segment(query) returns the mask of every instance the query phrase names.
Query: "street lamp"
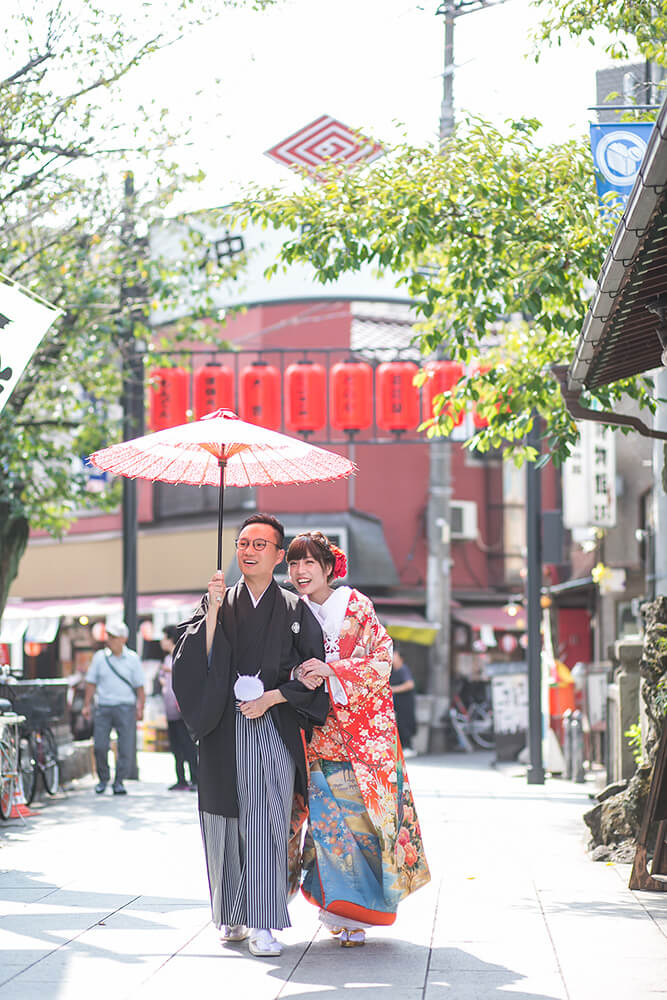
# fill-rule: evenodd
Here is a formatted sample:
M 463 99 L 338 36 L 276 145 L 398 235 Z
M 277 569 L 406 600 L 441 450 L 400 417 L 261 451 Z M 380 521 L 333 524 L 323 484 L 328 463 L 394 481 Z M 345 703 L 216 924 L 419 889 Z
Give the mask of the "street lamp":
M 435 13 L 445 18 L 444 66 L 443 77 L 443 95 L 440 120 L 440 138 L 442 142 L 452 133 L 454 124 L 453 80 L 455 67 L 454 58 L 454 23 L 456 18 L 469 13 L 499 5 L 506 0 L 444 0 L 439 5 Z

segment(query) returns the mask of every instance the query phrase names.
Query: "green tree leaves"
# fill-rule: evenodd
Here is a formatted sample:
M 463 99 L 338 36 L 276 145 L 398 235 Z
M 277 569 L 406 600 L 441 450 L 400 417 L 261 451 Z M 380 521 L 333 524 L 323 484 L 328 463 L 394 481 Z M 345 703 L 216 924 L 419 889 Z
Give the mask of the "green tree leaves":
M 322 282 L 331 280 L 370 261 L 395 272 L 414 298 L 419 318 L 416 337 L 425 357 L 437 351 L 468 364 L 477 358 L 487 370 L 463 379 L 450 400 L 455 413 L 475 400 L 490 423 L 469 442 L 477 449 L 501 448 L 520 462 L 529 456 L 524 440 L 536 409 L 543 419 L 548 448 L 557 461 L 563 461 L 576 437 L 576 427 L 565 409 L 550 365 L 569 361 L 586 312 L 590 283 L 598 274 L 613 230 L 613 221 L 600 216 L 590 154 L 586 140 L 539 148 L 537 120 L 510 121 L 501 129 L 479 119 L 469 117 L 441 149 L 402 146 L 389 150 L 380 170 L 371 165 L 346 173 L 332 166 L 324 184 L 306 186 L 297 194 L 286 195 L 276 190 L 253 192 L 237 210 L 244 216 L 267 224 L 288 226 L 296 234 L 282 250 L 281 262 L 310 261 Z M 597 394 L 610 409 L 626 393 L 651 406 L 645 381 L 626 381 Z M 445 416 L 431 424 L 431 433 L 449 433 L 452 422 Z
M 120 436 L 121 371 L 124 353 L 133 348 L 131 338 L 147 341 L 146 318 L 156 303 L 177 300 L 184 282 L 201 284 L 201 255 L 194 230 L 185 231 L 183 257 L 177 268 L 150 259 L 146 233 L 164 216 L 175 194 L 202 175 L 184 176 L 175 158 L 176 135 L 170 134 L 166 109 L 143 103 L 130 86 L 132 71 L 191 27 L 217 15 L 221 7 L 242 5 L 211 0 L 165 0 L 160 5 L 138 4 L 123 14 L 120 7 L 87 0 L 42 0 L 37 13 L 18 0 L 3 3 L 4 73 L 0 90 L 0 270 L 64 310 L 46 336 L 0 416 L 0 612 L 31 525 L 61 535 L 84 507 L 110 508 L 118 503 L 119 491 L 91 492 L 81 459 Z M 124 176 L 129 167 L 136 172 L 137 193 L 131 204 L 123 200 Z M 198 309 L 207 313 L 206 290 L 203 286 Z M 245 6 L 267 7 L 273 0 L 259 0 Z M 216 276 L 224 281 L 226 269 L 216 268 Z

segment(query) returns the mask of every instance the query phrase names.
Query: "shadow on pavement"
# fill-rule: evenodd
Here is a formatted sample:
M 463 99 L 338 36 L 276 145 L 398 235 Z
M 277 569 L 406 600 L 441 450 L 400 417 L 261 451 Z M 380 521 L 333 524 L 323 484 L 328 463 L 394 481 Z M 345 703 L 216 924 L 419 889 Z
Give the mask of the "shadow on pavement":
M 308 948 L 288 979 L 290 1000 L 307 1000 L 324 987 L 329 997 L 339 990 L 347 995 L 353 988 L 356 996 L 368 989 L 373 1000 L 410 1000 L 435 998 L 501 1000 L 510 996 L 515 1000 L 560 1000 L 566 996 L 562 980 L 555 970 L 538 978 L 554 980 L 555 991 L 547 993 L 533 990 L 521 991 L 521 982 L 528 977 L 505 966 L 486 962 L 460 948 L 429 948 L 398 941 L 373 941 L 358 949 L 343 949 L 331 940 L 317 940 Z M 273 968 L 268 975 L 284 980 L 287 970 Z M 301 983 L 304 992 L 294 991 Z

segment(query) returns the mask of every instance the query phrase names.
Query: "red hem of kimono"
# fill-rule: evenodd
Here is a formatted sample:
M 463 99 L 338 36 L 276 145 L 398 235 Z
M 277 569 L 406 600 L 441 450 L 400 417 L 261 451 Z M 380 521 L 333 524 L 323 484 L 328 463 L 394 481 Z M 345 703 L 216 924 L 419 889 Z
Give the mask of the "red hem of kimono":
M 357 904 L 343 900 L 335 900 L 329 903 L 325 907 L 321 907 L 318 901 L 302 888 L 302 893 L 309 903 L 337 916 L 352 919 L 373 925 L 381 925 L 388 926 L 393 924 L 396 919 L 396 913 L 385 913 L 368 909 Z

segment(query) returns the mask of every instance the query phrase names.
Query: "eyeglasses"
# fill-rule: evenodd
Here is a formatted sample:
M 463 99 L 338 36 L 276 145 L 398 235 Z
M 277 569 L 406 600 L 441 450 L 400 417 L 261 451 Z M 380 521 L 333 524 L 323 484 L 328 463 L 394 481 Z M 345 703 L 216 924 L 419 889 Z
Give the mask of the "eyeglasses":
M 256 551 L 263 551 L 266 547 L 267 544 L 274 544 L 279 550 L 281 546 L 267 539 L 261 538 L 249 539 L 243 538 L 241 539 L 235 539 L 235 545 L 237 550 L 244 551 L 248 550 L 251 546 Z

